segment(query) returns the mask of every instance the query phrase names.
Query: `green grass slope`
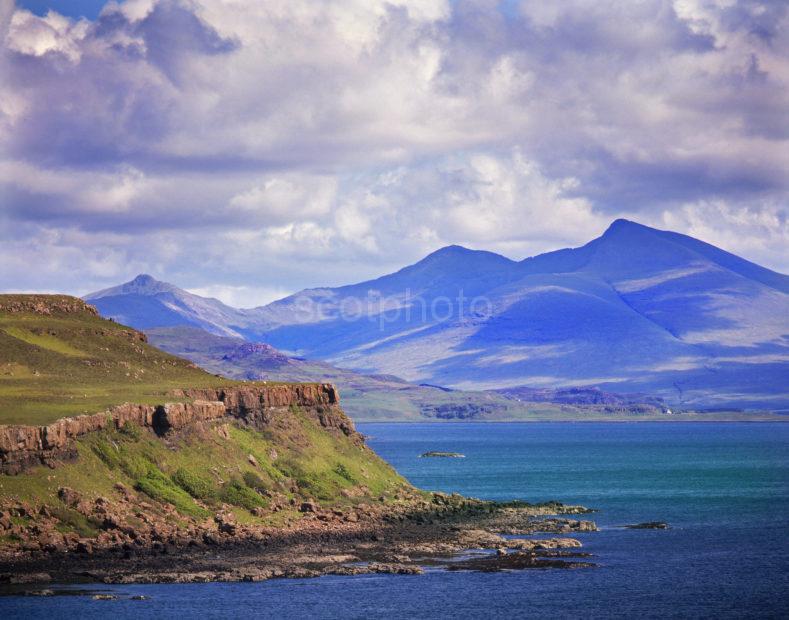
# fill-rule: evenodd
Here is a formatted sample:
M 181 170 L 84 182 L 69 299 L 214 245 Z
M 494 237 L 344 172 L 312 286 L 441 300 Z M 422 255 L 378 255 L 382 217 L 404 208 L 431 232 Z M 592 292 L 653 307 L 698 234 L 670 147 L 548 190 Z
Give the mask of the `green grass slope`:
M 145 336 L 137 331 L 99 317 L 81 300 L 65 296 L 43 295 L 0 295 L 0 424 L 46 424 L 62 417 L 96 412 L 124 402 L 156 404 L 173 388 L 192 387 L 216 387 L 236 383 L 210 374 L 187 361 L 163 352 L 147 344 Z
M 78 442 L 78 462 L 62 465 L 53 470 L 42 466 L 17 476 L 0 475 L 0 504 L 15 505 L 19 502 L 32 508 L 27 513 L 34 516 L 43 505 L 59 519 L 58 531 L 93 538 L 102 530 L 101 520 L 94 518 L 90 509 L 68 505 L 57 491 L 64 487 L 76 492 L 86 506 L 104 497 L 117 505 L 132 492 L 132 505 L 144 504 L 145 519 L 163 519 L 184 531 L 200 523 L 220 509 L 232 511 L 239 523 L 279 526 L 295 522 L 303 517 L 297 507 L 307 498 L 327 507 L 342 508 L 383 496 L 390 497 L 409 485 L 392 468 L 368 449 L 359 447 L 351 438 L 329 433 L 297 408 L 292 408 L 265 432 L 226 424 L 166 442 L 144 429 L 129 424 L 120 431 L 106 430 L 83 437 Z M 129 527 L 140 526 L 133 512 L 124 518 Z M 0 537 L 0 547 L 18 542 Z

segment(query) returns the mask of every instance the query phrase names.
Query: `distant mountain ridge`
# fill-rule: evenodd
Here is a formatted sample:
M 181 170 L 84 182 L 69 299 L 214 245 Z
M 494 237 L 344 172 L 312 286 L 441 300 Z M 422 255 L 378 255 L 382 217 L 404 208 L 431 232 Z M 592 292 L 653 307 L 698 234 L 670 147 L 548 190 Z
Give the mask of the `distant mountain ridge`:
M 216 334 L 266 342 L 281 350 L 361 372 L 394 375 L 412 382 L 472 389 L 496 389 L 527 385 L 538 389 L 596 385 L 608 391 L 650 393 L 677 404 L 768 408 L 789 406 L 789 277 L 769 270 L 692 237 L 617 219 L 603 235 L 580 247 L 545 253 L 519 262 L 492 253 L 451 246 L 438 250 L 416 263 L 378 279 L 342 287 L 305 290 L 257 309 L 240 310 L 144 279 L 86 297 L 104 314 L 140 328 L 194 325 Z
M 365 375 L 332 366 L 328 363 L 286 356 L 269 345 L 210 334 L 196 327 L 180 326 L 146 330 L 150 343 L 163 350 L 190 360 L 204 369 L 234 379 L 260 381 L 330 382 L 340 388 L 344 410 L 356 421 L 378 421 L 465 420 L 484 421 L 562 419 L 609 419 L 615 415 L 626 418 L 657 419 L 670 412 L 661 400 L 637 395 L 624 396 L 589 388 L 577 388 L 569 390 L 536 390 L 521 388 L 498 391 L 463 391 L 437 386 L 412 384 L 390 375 Z

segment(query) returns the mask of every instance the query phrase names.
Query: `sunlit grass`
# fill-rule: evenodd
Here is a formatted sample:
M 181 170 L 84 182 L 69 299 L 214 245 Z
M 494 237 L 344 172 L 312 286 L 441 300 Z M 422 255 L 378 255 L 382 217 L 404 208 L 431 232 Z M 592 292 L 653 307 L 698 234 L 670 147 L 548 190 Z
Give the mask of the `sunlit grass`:
M 55 313 L 50 315 L 0 312 L 0 424 L 45 424 L 65 416 L 94 413 L 125 402 L 155 404 L 174 399 L 169 394 L 174 388 L 197 387 L 217 387 L 236 383 L 207 373 L 186 361 L 162 352 L 147 344 L 138 332 L 87 312 Z M 0 296 L 4 300 L 20 296 Z

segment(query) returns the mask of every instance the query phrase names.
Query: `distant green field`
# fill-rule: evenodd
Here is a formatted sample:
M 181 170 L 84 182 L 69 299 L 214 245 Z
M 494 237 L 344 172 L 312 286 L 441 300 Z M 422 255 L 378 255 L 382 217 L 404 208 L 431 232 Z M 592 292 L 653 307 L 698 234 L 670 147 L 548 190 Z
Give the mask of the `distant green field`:
M 46 424 L 61 417 L 101 411 L 110 406 L 127 402 L 158 404 L 173 388 L 196 387 L 215 387 L 237 383 L 210 374 L 196 367 L 191 363 L 163 352 L 147 344 L 139 332 L 94 315 L 86 309 L 82 311 L 64 311 L 64 304 L 82 303 L 67 296 L 0 295 L 0 424 Z M 51 314 L 29 311 L 9 312 L 14 302 L 41 302 Z

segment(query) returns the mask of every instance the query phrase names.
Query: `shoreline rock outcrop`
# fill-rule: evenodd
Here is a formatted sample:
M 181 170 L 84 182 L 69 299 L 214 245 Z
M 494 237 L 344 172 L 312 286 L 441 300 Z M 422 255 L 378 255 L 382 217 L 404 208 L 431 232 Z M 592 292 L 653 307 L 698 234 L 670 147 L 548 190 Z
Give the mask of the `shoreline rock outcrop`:
M 13 525 L 8 532 L 21 536 L 36 533 L 24 545 L 5 554 L 0 549 L 0 594 L 4 585 L 38 582 L 68 583 L 76 580 L 109 583 L 177 583 L 219 581 L 257 581 L 287 577 L 315 577 L 321 575 L 355 575 L 375 573 L 418 574 L 428 567 L 432 570 L 471 570 L 487 572 L 536 568 L 572 568 L 591 567 L 580 541 L 566 536 L 531 537 L 554 532 L 553 524 L 539 517 L 548 512 L 558 522 L 557 514 L 582 512 L 587 509 L 559 504 L 512 506 L 440 493 L 428 494 L 411 489 L 402 489 L 389 501 L 330 507 L 315 504 L 297 520 L 278 526 L 241 522 L 223 510 L 208 519 L 187 519 L 188 527 L 180 528 L 165 515 L 140 514 L 145 505 L 131 490 L 112 499 L 105 497 L 89 498 L 65 486 L 58 490 L 59 499 L 94 520 L 102 520 L 100 535 L 91 539 L 57 531 L 55 517 L 22 502 L 10 508 L 8 515 L 27 515 L 36 521 L 25 526 Z M 504 536 L 500 530 L 508 524 L 530 538 Z M 584 531 L 596 531 L 594 523 L 588 521 Z M 129 517 L 139 522 L 130 527 Z

